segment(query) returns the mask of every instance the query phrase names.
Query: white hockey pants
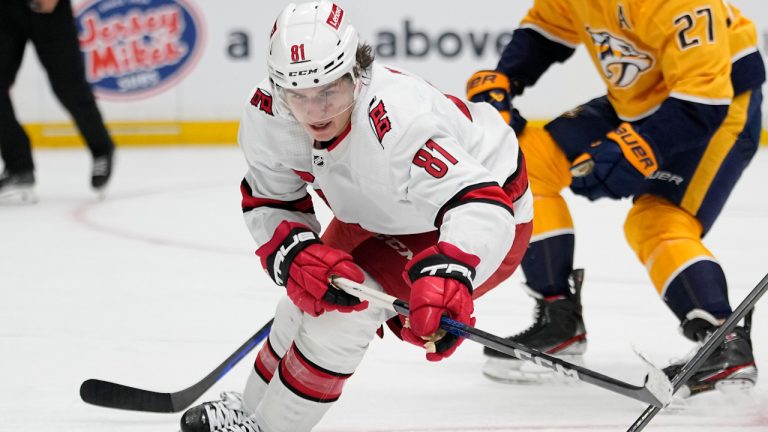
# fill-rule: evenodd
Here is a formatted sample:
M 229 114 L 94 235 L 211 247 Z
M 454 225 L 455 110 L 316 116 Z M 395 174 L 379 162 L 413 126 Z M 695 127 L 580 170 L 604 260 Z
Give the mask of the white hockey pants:
M 370 306 L 363 311 L 350 313 L 328 312 L 316 317 L 305 314 L 286 296 L 278 304 L 273 325 L 268 339 L 259 353 L 255 367 L 248 379 L 244 393 L 245 410 L 253 414 L 264 432 L 299 432 L 310 431 L 339 397 L 345 380 L 353 374 L 380 325 L 395 314 L 386 310 Z M 381 291 L 381 286 L 366 273 L 365 285 Z

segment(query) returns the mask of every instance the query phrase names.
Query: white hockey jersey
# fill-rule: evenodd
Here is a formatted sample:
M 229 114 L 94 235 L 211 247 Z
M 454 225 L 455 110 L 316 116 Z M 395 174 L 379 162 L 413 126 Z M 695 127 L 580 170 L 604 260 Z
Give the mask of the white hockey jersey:
M 312 139 L 296 121 L 289 118 L 272 99 L 270 82 L 266 79 L 254 89 L 240 124 L 239 141 L 249 169 L 241 185 L 245 222 L 259 247 L 270 240 L 277 226 L 284 220 L 302 223 L 319 233 L 320 225 L 315 217 L 307 186 L 314 188 L 341 222 L 358 224 L 370 232 L 393 235 L 414 234 L 440 229 L 440 241 L 446 241 L 481 259 L 474 282 L 477 287 L 496 270 L 513 243 L 516 223 L 532 221 L 533 202 L 516 136 L 495 109 L 487 104 L 474 104 L 443 94 L 421 78 L 374 63 L 369 83 L 355 101 L 349 127 L 325 149 L 314 148 Z M 498 198 L 499 185 L 513 203 L 512 209 Z

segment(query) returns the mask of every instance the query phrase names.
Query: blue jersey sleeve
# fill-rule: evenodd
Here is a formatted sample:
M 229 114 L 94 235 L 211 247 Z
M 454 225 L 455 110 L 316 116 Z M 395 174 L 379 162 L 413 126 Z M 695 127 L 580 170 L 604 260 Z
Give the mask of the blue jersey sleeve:
M 511 92 L 515 95 L 521 94 L 525 87 L 532 86 L 551 65 L 556 62 L 563 62 L 572 55 L 576 49 L 548 39 L 536 31 L 529 28 L 518 28 L 513 33 L 513 37 L 505 48 L 497 65 L 497 69 L 509 77 L 511 84 Z

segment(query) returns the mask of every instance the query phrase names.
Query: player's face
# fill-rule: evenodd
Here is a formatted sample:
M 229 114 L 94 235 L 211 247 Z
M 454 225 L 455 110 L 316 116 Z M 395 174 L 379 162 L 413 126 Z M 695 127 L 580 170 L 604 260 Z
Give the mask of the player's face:
M 310 134 L 316 141 L 326 141 L 332 139 L 340 134 L 350 121 L 354 96 L 354 83 L 347 77 L 343 77 L 335 81 L 320 87 L 304 89 L 284 89 L 284 96 L 289 108 L 296 119 Z

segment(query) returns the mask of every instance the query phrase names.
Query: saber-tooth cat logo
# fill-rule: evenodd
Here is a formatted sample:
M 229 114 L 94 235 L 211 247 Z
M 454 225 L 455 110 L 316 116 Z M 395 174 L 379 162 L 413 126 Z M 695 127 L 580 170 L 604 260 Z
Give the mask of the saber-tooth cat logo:
M 624 88 L 633 85 L 641 73 L 651 68 L 654 59 L 648 54 L 640 52 L 630 43 L 614 36 L 606 31 L 593 31 L 588 28 L 586 30 L 590 35 L 594 44 L 594 48 L 604 76 L 613 86 Z

